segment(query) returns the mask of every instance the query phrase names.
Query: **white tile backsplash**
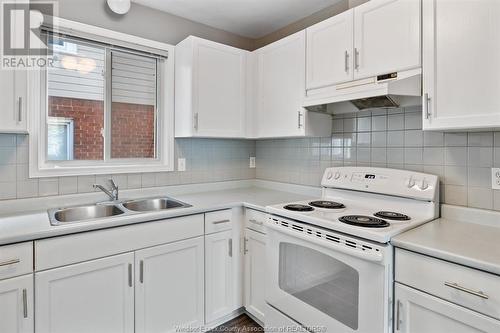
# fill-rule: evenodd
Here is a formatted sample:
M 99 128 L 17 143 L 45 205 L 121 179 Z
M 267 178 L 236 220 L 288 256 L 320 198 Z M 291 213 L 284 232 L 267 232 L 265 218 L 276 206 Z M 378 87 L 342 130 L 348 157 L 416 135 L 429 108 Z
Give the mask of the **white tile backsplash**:
M 491 166 L 500 167 L 500 132 L 449 133 L 421 131 L 422 115 L 417 108 L 405 109 L 372 110 L 372 116 L 365 112 L 362 116 L 354 114 L 336 115 L 333 120 L 335 130 L 330 140 L 323 138 L 321 142 L 331 144 L 331 160 L 327 161 L 327 153 L 317 157 L 307 152 L 315 141 L 311 139 L 257 140 L 257 178 L 290 182 L 307 185 L 319 185 L 319 177 L 326 166 L 363 166 L 386 167 L 432 173 L 441 177 L 441 201 L 445 203 L 500 210 L 500 191 L 491 190 Z M 295 155 L 281 160 L 283 145 L 282 141 L 286 141 L 287 147 L 295 147 Z M 282 172 L 286 174 L 292 172 L 300 176 L 285 179 L 280 176 Z M 311 160 L 320 162 L 321 168 L 311 168 Z
M 29 178 L 28 135 L 0 134 L 0 200 L 94 192 L 93 184 L 97 183 L 108 186 L 108 180 L 112 177 L 120 189 L 134 189 L 148 187 L 174 185 L 197 182 L 198 183 L 230 180 L 251 179 L 255 178 L 256 169 L 249 169 L 249 157 L 256 155 L 256 142 L 249 140 L 179 139 L 175 143 L 175 156 L 186 158 L 187 172 L 177 172 L 179 171 L 157 173 L 98 175 L 49 178 Z M 323 138 L 316 141 L 318 147 L 317 151 L 312 151 L 313 155 L 305 158 L 319 158 L 319 146 L 324 147 L 329 153 L 331 148 L 331 138 Z M 288 150 L 292 152 L 295 147 L 296 140 L 290 140 Z M 343 133 L 341 133 L 339 148 L 343 150 Z M 322 156 L 329 163 L 331 159 L 331 154 Z M 352 122 L 356 123 L 355 117 Z M 288 158 L 292 158 L 291 154 Z

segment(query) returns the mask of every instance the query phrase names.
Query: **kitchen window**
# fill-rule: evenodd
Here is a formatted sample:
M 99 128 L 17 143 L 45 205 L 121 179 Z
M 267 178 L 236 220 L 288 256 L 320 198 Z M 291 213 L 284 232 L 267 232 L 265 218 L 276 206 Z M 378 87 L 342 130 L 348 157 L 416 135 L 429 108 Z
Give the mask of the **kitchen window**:
M 95 41 L 89 33 L 71 35 L 47 31 L 44 37 L 53 50 L 53 66 L 38 71 L 37 75 L 31 75 L 32 82 L 38 82 L 40 108 L 36 109 L 36 104 L 30 104 L 37 135 L 30 130 L 30 176 L 52 176 L 98 174 L 125 172 L 169 171 L 173 169 L 173 61 L 168 58 L 168 51 L 156 49 L 138 44 L 135 37 L 116 33 L 103 29 L 91 27 L 95 30 L 102 30 L 115 38 L 105 38 L 101 35 L 95 35 Z M 122 43 L 116 36 L 130 40 Z

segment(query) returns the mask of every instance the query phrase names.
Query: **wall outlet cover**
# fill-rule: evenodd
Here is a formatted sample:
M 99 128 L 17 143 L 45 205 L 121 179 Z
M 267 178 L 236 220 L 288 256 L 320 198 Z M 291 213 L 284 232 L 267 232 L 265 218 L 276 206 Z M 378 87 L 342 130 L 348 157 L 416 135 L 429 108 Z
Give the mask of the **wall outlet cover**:
M 184 158 L 178 158 L 178 168 L 177 168 L 179 172 L 183 172 L 186 171 L 186 159 Z
M 256 168 L 256 157 L 250 157 L 249 164 L 249 168 Z
M 492 168 L 492 178 L 491 176 L 492 182 L 492 189 L 500 189 L 500 168 Z

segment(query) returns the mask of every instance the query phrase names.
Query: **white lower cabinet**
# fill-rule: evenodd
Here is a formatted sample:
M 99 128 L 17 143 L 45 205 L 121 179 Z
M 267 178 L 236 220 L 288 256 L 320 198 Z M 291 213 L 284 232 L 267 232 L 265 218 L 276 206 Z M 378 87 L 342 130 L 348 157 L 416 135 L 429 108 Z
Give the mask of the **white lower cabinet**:
M 33 299 L 33 274 L 26 275 L 0 281 L 0 332 L 11 333 L 27 333 L 34 332 Z
M 265 318 L 265 310 L 266 306 L 265 299 L 265 282 L 266 276 L 265 272 L 266 258 L 266 247 L 267 235 L 246 228 L 244 243 L 245 265 L 244 284 L 245 282 L 245 307 L 247 312 L 248 312 L 263 323 Z
M 204 240 L 204 236 L 137 251 L 135 258 L 135 321 L 136 333 L 172 332 L 181 327 L 201 327 L 204 323 Z
M 36 288 L 35 307 L 36 318 L 35 327 L 37 333 L 85 333 L 89 332 L 98 333 L 107 333 L 134 332 L 134 285 L 133 276 L 134 252 L 128 253 L 35 273 L 35 284 Z
M 487 316 L 478 313 L 417 290 L 400 284 L 396 282 L 395 291 L 395 332 L 408 333 L 441 333 L 448 332 L 459 333 L 500 332 L 500 322 Z
M 232 257 L 239 255 L 239 251 L 236 251 L 233 247 L 233 241 L 232 230 L 216 233 L 205 236 L 205 288 L 206 292 L 205 309 L 205 322 L 210 323 L 223 317 L 228 315 L 236 309 L 233 284 L 235 283 L 234 274 L 235 270 L 233 266 L 236 262 Z

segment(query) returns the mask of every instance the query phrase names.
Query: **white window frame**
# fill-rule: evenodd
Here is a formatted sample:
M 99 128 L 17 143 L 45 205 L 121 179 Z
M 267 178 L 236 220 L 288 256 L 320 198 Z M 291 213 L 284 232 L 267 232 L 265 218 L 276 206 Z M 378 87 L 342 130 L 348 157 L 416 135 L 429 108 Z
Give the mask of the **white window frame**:
M 48 177 L 127 173 L 160 172 L 174 170 L 174 56 L 175 50 L 174 46 L 77 22 L 54 17 L 54 30 L 60 29 L 64 31 L 81 32 L 87 35 L 93 35 L 115 41 L 121 41 L 129 45 L 135 45 L 139 48 L 143 47 L 168 52 L 168 58 L 158 63 L 159 83 L 159 98 L 161 102 L 158 106 L 157 141 L 156 140 L 158 158 L 154 159 L 143 158 L 131 159 L 116 159 L 105 161 L 48 161 L 46 143 L 47 138 L 46 127 L 46 119 L 48 100 L 46 85 L 43 80 L 46 80 L 46 69 L 29 70 L 28 77 L 28 111 L 29 117 L 28 130 L 30 134 L 29 139 L 29 177 Z

